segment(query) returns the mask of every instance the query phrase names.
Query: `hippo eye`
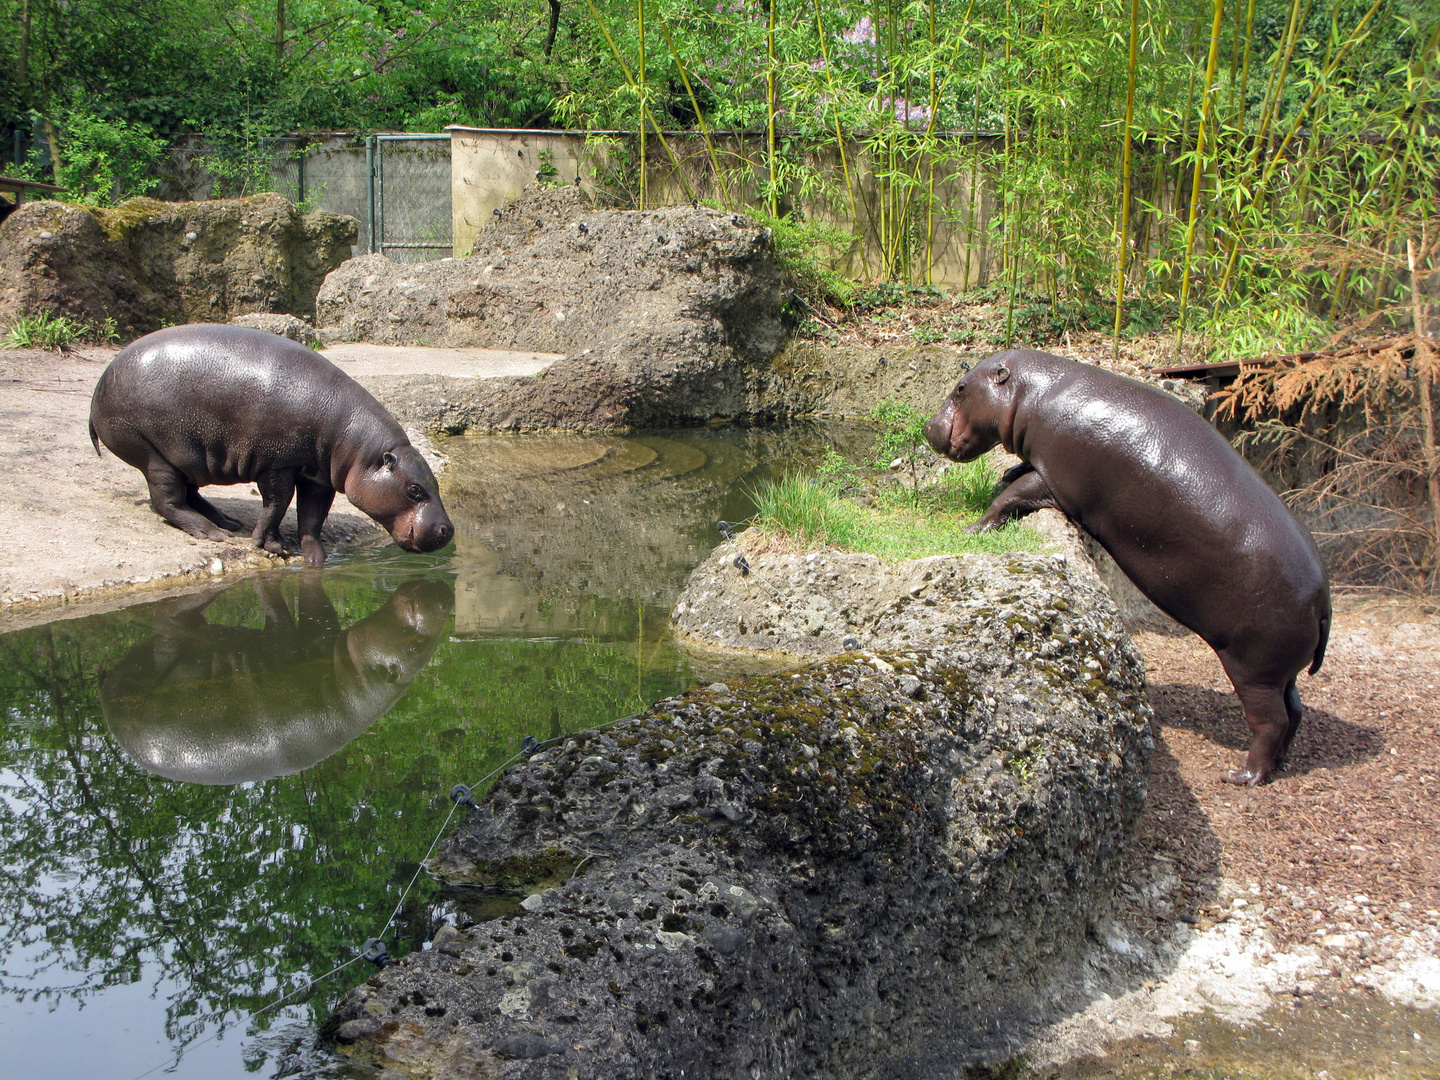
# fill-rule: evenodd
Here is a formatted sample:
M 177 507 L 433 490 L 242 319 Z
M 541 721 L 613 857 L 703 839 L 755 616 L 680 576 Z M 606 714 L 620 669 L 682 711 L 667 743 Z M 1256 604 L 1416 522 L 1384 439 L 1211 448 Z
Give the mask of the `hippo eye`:
M 410 484 L 406 490 L 407 497 L 413 502 L 417 503 L 425 500 L 427 496 L 424 488 L 417 484 Z

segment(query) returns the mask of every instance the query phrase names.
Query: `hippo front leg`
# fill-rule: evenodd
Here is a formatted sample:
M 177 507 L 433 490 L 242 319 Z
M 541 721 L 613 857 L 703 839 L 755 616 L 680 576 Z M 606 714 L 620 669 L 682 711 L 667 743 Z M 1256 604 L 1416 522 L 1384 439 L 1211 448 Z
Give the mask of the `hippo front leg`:
M 295 493 L 296 485 L 294 469 L 281 469 L 263 473 L 256 478 L 256 485 L 262 497 L 262 509 L 257 519 L 252 536 L 256 546 L 276 555 L 284 554 L 279 527 Z
M 1019 475 L 991 504 L 983 516 L 966 528 L 966 532 L 981 532 L 996 528 L 1041 509 L 1058 508 L 1053 495 L 1041 475 L 1033 470 L 1024 471 L 1018 466 L 1006 472 L 1006 476 Z
M 326 551 L 321 540 L 321 531 L 333 502 L 336 492 L 333 487 L 303 482 L 298 485 L 297 512 L 301 547 L 307 566 L 315 568 L 322 567 L 326 559 Z

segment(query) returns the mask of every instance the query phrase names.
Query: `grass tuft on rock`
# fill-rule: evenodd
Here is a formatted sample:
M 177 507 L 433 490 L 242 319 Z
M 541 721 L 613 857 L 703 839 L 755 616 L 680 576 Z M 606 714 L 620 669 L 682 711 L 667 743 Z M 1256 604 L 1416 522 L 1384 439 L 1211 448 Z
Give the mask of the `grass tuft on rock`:
M 964 531 L 988 505 L 997 481 L 988 462 L 983 460 L 950 469 L 935 483 L 921 489 L 918 496 L 898 488 L 885 489 L 864 504 L 843 494 L 841 481 L 794 474 L 760 484 L 752 494 L 758 507 L 753 523 L 764 536 L 787 540 L 802 549 L 835 548 L 874 554 L 886 561 L 897 562 L 934 555 L 974 552 L 995 554 L 1016 551 L 1038 551 L 1047 541 L 1034 530 L 1017 523 L 976 535 Z

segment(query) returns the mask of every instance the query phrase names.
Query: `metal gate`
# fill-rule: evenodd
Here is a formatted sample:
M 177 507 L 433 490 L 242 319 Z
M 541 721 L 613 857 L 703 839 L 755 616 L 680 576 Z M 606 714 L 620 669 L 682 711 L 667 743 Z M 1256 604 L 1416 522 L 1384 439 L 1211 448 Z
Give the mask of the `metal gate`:
M 367 173 L 369 180 L 369 218 L 370 250 L 400 262 L 419 262 L 453 254 L 450 135 L 446 134 L 375 135 L 366 140 Z

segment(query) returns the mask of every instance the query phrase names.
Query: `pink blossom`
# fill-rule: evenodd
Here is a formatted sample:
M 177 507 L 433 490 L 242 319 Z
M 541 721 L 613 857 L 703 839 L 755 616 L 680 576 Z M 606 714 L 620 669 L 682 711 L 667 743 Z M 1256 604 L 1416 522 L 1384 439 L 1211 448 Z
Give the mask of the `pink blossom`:
M 875 42 L 875 35 L 873 23 L 869 16 L 863 16 L 852 29 L 841 34 L 841 39 L 848 43 L 857 45 Z

